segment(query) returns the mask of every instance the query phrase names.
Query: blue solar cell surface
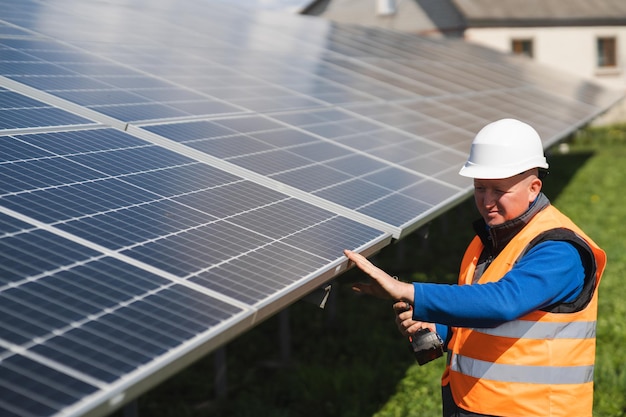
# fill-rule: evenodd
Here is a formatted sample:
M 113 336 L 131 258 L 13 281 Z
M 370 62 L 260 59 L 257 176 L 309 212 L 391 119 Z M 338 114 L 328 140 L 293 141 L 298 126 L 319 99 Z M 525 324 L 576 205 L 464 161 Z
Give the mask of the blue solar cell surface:
M 52 127 L 95 124 L 94 122 L 65 110 L 57 108 L 51 106 L 23 95 L 0 87 L 0 130 L 19 129 L 39 127 Z M 3 51 L 0 48 L 0 55 Z
M 386 233 L 342 217 L 328 211 L 111 128 L 100 128 L 0 136 L 7 148 L 20 150 L 0 161 L 0 260 L 0 366 L 9 402 L 0 402 L 0 412 L 9 415 L 53 415 L 88 395 L 137 372 L 201 335 L 211 335 L 215 328 L 240 315 L 250 315 L 256 307 L 326 270 L 346 247 L 355 248 L 386 237 Z
M 360 228 L 361 234 L 343 234 L 353 239 L 341 238 L 333 239 L 323 257 L 309 251 L 307 239 L 297 241 L 295 237 L 300 230 L 316 228 L 338 217 L 332 213 L 223 171 L 114 129 L 96 129 L 67 132 L 41 133 L 5 137 L 6 141 L 30 145 L 44 154 L 40 157 L 0 164 L 0 175 L 7 180 L 0 189 L 0 196 L 4 207 L 99 245 L 183 278 L 188 278 L 213 266 L 262 247 L 271 253 L 285 251 L 285 247 L 275 243 L 290 236 L 292 256 L 311 257 L 314 271 L 332 261 L 344 247 L 353 247 L 385 234 L 374 229 Z M 273 233 L 265 224 L 238 223 L 238 219 L 271 218 L 285 220 L 274 224 L 276 229 Z M 359 226 L 354 222 L 345 220 L 343 226 L 347 229 Z
M 10 406 L 3 406 L 1 410 L 4 416 L 10 417 L 39 416 L 54 415 L 64 408 L 72 405 L 98 390 L 97 386 L 85 382 L 75 377 L 20 354 L 15 354 L 4 358 L 0 364 L 0 397 Z M 23 373 L 26 368 L 29 373 Z
M 283 125 L 288 121 L 292 123 L 299 122 L 305 129 L 310 121 L 307 117 L 295 121 L 292 113 L 281 122 L 260 116 L 250 116 L 194 122 L 148 126 L 145 129 L 301 190 L 395 226 L 407 224 L 426 211 L 433 208 L 442 199 L 451 198 L 460 193 L 460 187 L 425 177 L 419 166 L 412 170 L 399 166 L 390 168 L 390 163 L 404 163 L 421 158 L 428 160 L 436 158 L 441 154 L 451 156 L 461 162 L 461 154 L 442 148 L 436 144 L 369 122 L 360 121 L 344 112 L 323 110 L 318 112 L 307 112 L 304 116 L 314 116 L 317 128 L 324 122 L 332 135 L 314 128 L 308 133 Z M 403 189 L 415 183 L 424 183 L 437 190 L 438 199 L 436 203 L 417 198 L 417 194 L 405 195 Z M 372 205 L 373 201 L 392 197 L 397 198 L 399 193 L 405 205 L 405 211 L 391 210 L 385 202 Z M 373 146 L 363 146 L 359 139 L 363 131 L 369 131 L 377 141 Z M 281 142 L 280 136 L 295 137 L 293 142 Z M 354 166 L 372 168 L 356 174 Z M 360 151 L 365 153 L 355 158 L 355 153 Z M 345 142 L 338 138 L 346 136 Z

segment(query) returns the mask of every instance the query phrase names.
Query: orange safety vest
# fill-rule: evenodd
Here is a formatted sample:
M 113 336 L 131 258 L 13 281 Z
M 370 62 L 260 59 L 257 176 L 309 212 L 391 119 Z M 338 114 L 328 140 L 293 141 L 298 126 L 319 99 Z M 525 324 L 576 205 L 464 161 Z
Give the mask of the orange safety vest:
M 533 217 L 492 262 L 477 282 L 481 284 L 499 280 L 509 271 L 535 238 L 552 229 L 569 229 L 588 244 L 595 259 L 595 284 L 591 286 L 593 293 L 588 304 L 582 310 L 568 313 L 556 313 L 539 310 L 493 328 L 453 328 L 453 335 L 448 345 L 450 356 L 442 383 L 449 384 L 454 400 L 459 407 L 474 413 L 501 416 L 572 416 L 588 417 L 592 416 L 593 396 L 593 374 L 595 358 L 595 333 L 597 313 L 597 290 L 606 262 L 606 254 L 569 219 L 550 204 Z M 484 246 L 477 235 L 467 249 L 462 262 L 459 280 L 460 285 L 472 284 L 475 268 Z

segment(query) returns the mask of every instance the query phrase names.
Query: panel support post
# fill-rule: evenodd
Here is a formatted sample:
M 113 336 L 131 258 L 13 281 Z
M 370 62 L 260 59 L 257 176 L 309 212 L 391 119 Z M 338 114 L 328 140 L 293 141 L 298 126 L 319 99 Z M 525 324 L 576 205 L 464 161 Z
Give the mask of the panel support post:
M 279 312 L 279 341 L 280 347 L 281 361 L 283 365 L 288 365 L 291 360 L 291 332 L 289 320 L 289 308 L 286 308 Z
M 215 378 L 215 394 L 217 398 L 222 398 L 226 396 L 228 390 L 227 377 L 226 349 L 226 347 L 222 346 L 215 351 L 214 356 Z
M 137 400 L 133 400 L 127 404 L 123 407 L 123 417 L 138 417 L 139 415 L 138 408 L 138 404 Z

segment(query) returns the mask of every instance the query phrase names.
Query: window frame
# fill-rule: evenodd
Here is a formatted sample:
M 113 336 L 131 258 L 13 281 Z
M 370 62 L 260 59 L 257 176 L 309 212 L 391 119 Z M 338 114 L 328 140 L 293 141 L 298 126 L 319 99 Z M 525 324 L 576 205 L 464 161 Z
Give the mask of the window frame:
M 597 36 L 596 41 L 596 65 L 598 69 L 613 69 L 617 68 L 617 36 Z
M 511 52 L 515 55 L 521 55 L 526 56 L 530 58 L 534 58 L 534 42 L 533 38 L 511 38 Z

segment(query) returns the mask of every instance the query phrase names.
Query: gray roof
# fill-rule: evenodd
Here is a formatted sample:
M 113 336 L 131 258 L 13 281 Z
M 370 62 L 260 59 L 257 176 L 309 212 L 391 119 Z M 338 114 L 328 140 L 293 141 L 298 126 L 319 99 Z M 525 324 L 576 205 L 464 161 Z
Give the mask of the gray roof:
M 376 0 L 315 0 L 302 10 L 304 14 L 317 15 L 336 22 L 378 27 L 422 34 L 441 34 L 455 36 L 460 36 L 466 27 L 573 26 L 626 25 L 626 0 L 395 0 L 396 14 L 384 16 L 376 14 Z
M 487 26 L 562 26 L 621 25 L 626 24 L 626 0 L 452 0 L 467 21 L 468 27 Z
M 396 0 L 395 5 L 396 13 L 389 15 L 377 15 L 376 0 L 318 0 L 310 3 L 303 13 L 322 17 L 329 20 L 346 24 L 355 24 L 372 27 L 379 27 L 413 33 L 426 34 L 442 34 L 456 36 L 461 36 L 465 26 L 463 18 L 450 0 Z

